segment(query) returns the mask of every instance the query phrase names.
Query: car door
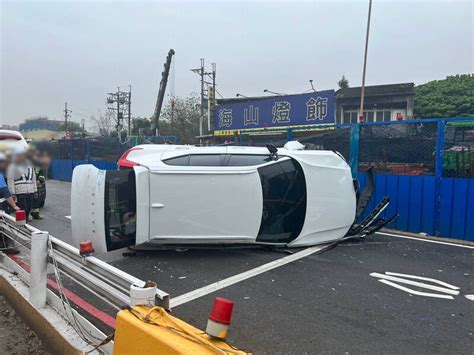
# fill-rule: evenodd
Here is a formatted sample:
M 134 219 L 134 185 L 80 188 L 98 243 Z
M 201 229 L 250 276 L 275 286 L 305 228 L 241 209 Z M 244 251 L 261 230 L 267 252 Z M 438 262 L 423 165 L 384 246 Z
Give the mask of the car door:
M 167 167 L 159 170 L 150 172 L 150 201 L 151 205 L 150 220 L 150 238 L 161 243 L 182 243 L 186 244 L 205 243 L 245 243 L 254 242 L 259 230 L 262 213 L 262 192 L 259 175 L 255 166 L 235 167 L 225 166 L 226 156 L 221 154 L 190 154 L 164 161 Z

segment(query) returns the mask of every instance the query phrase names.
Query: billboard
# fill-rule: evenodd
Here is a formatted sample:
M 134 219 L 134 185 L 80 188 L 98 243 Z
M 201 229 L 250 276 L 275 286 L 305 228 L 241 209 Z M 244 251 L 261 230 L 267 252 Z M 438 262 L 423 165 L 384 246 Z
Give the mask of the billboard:
M 214 113 L 214 123 L 215 131 L 247 130 L 269 128 L 281 128 L 306 125 L 327 124 L 335 124 L 335 98 L 334 90 L 322 91 L 296 95 L 276 96 L 260 99 L 252 99 L 222 104 L 216 106 Z

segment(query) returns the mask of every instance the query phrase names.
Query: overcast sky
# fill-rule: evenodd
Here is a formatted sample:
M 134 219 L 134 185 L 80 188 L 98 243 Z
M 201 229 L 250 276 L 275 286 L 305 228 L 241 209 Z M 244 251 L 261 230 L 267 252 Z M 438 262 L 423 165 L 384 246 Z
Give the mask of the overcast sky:
M 78 122 L 104 109 L 106 93 L 132 84 L 132 111 L 135 116 L 152 116 L 163 63 L 170 47 L 176 50 L 173 78 L 169 78 L 176 95 L 184 96 L 200 90 L 198 77 L 189 70 L 199 66 L 199 59 L 205 56 L 207 63 L 216 62 L 218 91 L 226 97 L 234 97 L 237 92 L 246 95 L 262 95 L 265 88 L 284 93 L 300 93 L 310 88 L 308 80 L 313 79 L 317 89 L 334 89 L 343 73 L 353 86 L 360 86 L 368 0 L 293 2 L 197 2 L 117 1 L 113 2 L 87 1 L 78 2 L 10 1 L 1 0 L 1 102 L 0 124 L 18 124 L 28 117 L 43 115 L 61 119 L 65 100 L 72 111 L 72 119 Z M 374 0 L 368 59 L 367 85 L 407 82 L 422 83 L 458 73 L 473 73 L 473 67 L 473 0 L 394 1 Z

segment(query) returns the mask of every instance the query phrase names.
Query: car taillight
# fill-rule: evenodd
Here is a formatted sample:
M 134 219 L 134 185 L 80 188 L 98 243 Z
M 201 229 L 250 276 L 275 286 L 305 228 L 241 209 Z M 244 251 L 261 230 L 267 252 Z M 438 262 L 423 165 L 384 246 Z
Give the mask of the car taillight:
M 131 148 L 124 153 L 119 160 L 118 163 L 119 168 L 131 168 L 134 166 L 138 166 L 139 164 L 128 160 L 127 158 L 129 154 L 133 151 L 137 150 L 141 150 L 144 148 Z

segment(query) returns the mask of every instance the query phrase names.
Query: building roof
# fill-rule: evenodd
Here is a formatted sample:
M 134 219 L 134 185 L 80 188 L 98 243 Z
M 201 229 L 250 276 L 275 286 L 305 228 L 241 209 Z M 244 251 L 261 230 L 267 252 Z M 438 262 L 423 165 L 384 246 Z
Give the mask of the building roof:
M 30 139 L 34 141 L 39 140 L 44 140 L 59 139 L 63 138 L 65 133 L 63 132 L 59 132 L 50 130 L 42 129 L 44 130 L 29 131 L 23 132 L 25 139 Z
M 377 85 L 365 87 L 365 96 L 373 96 L 396 95 L 414 95 L 414 83 L 401 83 L 399 84 Z M 351 87 L 353 88 L 339 89 L 336 93 L 336 99 L 352 98 L 356 98 L 361 96 L 361 87 Z
M 399 83 L 397 84 L 365 86 L 365 96 L 373 96 L 396 95 L 414 95 L 414 83 Z M 350 88 L 337 90 L 335 95 L 336 99 L 353 98 L 358 98 L 361 94 L 361 87 L 352 87 Z M 217 99 L 217 104 L 225 104 L 238 102 L 255 101 L 269 98 L 274 96 L 269 95 L 265 96 L 245 97 L 238 97 Z M 301 94 L 292 94 L 283 96 L 290 96 L 299 95 Z

